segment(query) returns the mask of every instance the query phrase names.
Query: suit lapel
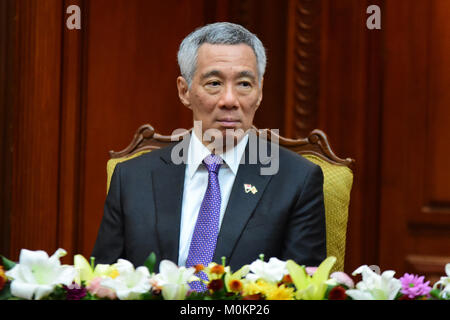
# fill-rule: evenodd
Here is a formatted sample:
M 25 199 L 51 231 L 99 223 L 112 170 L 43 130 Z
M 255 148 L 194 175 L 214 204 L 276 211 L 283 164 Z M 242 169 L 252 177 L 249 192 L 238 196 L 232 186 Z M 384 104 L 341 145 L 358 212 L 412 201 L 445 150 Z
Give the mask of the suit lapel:
M 271 175 L 260 175 L 261 164 L 251 164 L 245 163 L 240 165 L 232 189 L 222 223 L 218 238 L 215 252 L 213 260 L 217 262 L 224 256 L 229 259 L 238 240 L 253 212 L 261 198 L 265 188 L 272 177 Z M 244 184 L 250 184 L 258 189 L 254 195 L 252 192 L 245 192 Z M 249 159 L 248 154 L 248 143 L 245 151 L 246 157 L 245 159 Z
M 182 204 L 185 170 L 185 163 L 176 165 L 171 160 L 171 154 L 172 148 L 166 148 L 161 158 L 166 164 L 151 173 L 152 175 L 156 213 L 156 227 L 161 256 L 160 259 L 168 259 L 173 262 L 177 263 L 178 259 L 180 227 Z

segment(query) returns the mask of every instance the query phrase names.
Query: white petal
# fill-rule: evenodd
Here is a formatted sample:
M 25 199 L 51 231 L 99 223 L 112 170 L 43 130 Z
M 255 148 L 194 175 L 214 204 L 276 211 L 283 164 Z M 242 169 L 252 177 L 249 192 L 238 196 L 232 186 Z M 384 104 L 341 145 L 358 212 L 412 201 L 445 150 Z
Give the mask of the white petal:
M 168 283 L 162 286 L 162 293 L 164 300 L 175 300 L 176 295 L 178 288 L 179 287 L 175 284 Z
M 178 268 L 176 264 L 168 260 L 163 260 L 160 262 L 159 269 L 160 273 L 165 274 L 169 274 L 177 271 L 178 269 Z
M 163 286 L 162 290 L 162 294 L 165 300 L 184 300 L 186 296 L 186 294 L 188 290 L 188 286 L 186 285 L 166 284 L 168 285 Z
M 71 266 L 63 266 L 59 268 L 58 269 L 57 274 L 55 274 L 54 283 L 57 284 L 61 284 L 70 285 L 74 280 L 77 276 L 77 270 Z
M 119 290 L 115 292 L 117 293 L 116 294 L 120 301 L 121 300 L 130 300 L 132 299 L 131 295 L 131 291 L 129 290 Z
M 356 300 L 374 300 L 374 299 L 370 293 L 363 291 L 352 289 L 351 290 L 347 290 L 346 293 L 349 296 L 353 299 Z
M 35 296 L 34 298 L 35 300 L 39 300 L 47 296 L 53 291 L 55 286 L 53 285 L 38 285 L 36 288 L 35 292 Z
M 132 263 L 127 260 L 123 259 L 118 259 L 118 262 L 114 265 L 119 273 L 120 274 L 126 274 L 134 272 L 134 267 Z
M 60 258 L 66 255 L 67 253 L 65 249 L 60 248 L 55 251 L 55 253 L 49 258 L 50 262 L 55 265 L 60 266 Z
M 381 276 L 383 280 L 389 280 L 393 278 L 395 274 L 395 271 L 389 270 L 387 270 L 383 272 Z
M 246 275 L 246 279 L 250 281 L 255 281 L 259 279 L 260 278 L 259 275 L 253 273 L 249 273 Z
M 358 274 L 361 274 L 364 270 L 369 269 L 367 265 L 363 265 L 359 267 L 352 272 L 352 276 L 353 274 L 354 276 Z
M 150 277 L 150 274 L 148 268 L 144 266 L 143 266 L 136 268 L 136 272 L 141 274 L 141 275 L 146 277 Z
M 106 264 L 97 264 L 95 267 L 93 276 L 99 276 L 108 274 L 113 268 L 110 265 Z
M 20 275 L 20 265 L 18 264 L 16 264 L 13 268 L 5 272 L 5 275 L 10 279 L 19 279 Z
M 44 264 L 48 261 L 49 258 L 47 253 L 46 252 L 41 250 L 33 251 L 25 249 L 22 249 L 20 253 L 19 262 L 20 265 L 24 265 L 29 266 Z
M 450 263 L 447 263 L 445 267 L 445 270 L 448 277 L 450 277 Z
M 25 299 L 30 300 L 33 298 L 34 291 L 35 291 L 38 285 L 37 284 L 33 284 L 25 283 L 17 280 L 13 280 L 15 281 L 12 281 L 10 289 L 11 289 L 11 293 L 13 296 Z
M 18 278 L 22 280 L 23 282 L 32 283 L 37 283 L 36 279 L 31 270 L 29 266 L 25 265 L 20 265 L 17 271 L 18 271 Z
M 195 270 L 195 268 L 188 268 L 183 271 L 182 280 L 182 282 L 186 283 L 186 282 L 190 281 L 193 277 L 197 279 L 197 278 L 198 277 L 194 276 Z
M 402 286 L 401 281 L 396 279 L 393 279 L 391 284 L 390 291 L 388 295 L 388 299 L 390 300 L 394 300 L 400 290 L 401 290 Z M 394 281 L 395 280 L 397 281 Z

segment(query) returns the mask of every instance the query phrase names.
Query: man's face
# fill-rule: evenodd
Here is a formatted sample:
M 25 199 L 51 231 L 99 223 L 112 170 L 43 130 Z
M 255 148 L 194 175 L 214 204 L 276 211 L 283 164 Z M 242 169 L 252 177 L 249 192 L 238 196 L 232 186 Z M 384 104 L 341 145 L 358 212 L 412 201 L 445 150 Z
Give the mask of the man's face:
M 256 57 L 251 47 L 245 44 L 231 45 L 222 45 L 202 44 L 198 50 L 198 54 L 196 70 L 189 90 L 186 80 L 180 76 L 177 80 L 178 91 L 182 103 L 192 110 L 194 121 L 202 121 L 203 132 L 209 129 L 219 129 L 224 136 L 227 129 L 247 131 L 252 126 L 254 115 L 262 99 L 262 80 L 260 85 L 258 79 L 258 73 Z

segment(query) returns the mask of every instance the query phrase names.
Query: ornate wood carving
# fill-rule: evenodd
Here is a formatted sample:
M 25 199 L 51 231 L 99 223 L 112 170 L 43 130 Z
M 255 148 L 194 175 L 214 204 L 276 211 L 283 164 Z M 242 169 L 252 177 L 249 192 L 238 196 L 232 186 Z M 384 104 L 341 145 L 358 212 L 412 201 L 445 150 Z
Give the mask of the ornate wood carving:
M 333 164 L 342 165 L 352 168 L 355 160 L 349 158 L 343 159 L 335 155 L 329 143 L 326 135 L 323 131 L 316 129 L 310 132 L 306 138 L 296 139 L 291 139 L 281 136 L 269 129 L 259 129 L 253 127 L 257 134 L 264 134 L 269 140 L 275 135 L 280 145 L 300 154 L 313 154 Z M 192 129 L 175 136 L 167 136 L 156 133 L 154 128 L 149 124 L 144 124 L 138 128 L 130 144 L 124 149 L 118 152 L 110 151 L 110 158 L 118 158 L 132 155 L 141 151 L 158 149 L 176 141 L 179 141 L 189 134 Z
M 319 23 L 320 13 L 320 1 L 310 0 L 291 0 L 289 6 L 289 12 L 287 54 L 287 72 L 286 99 L 287 103 L 286 118 L 287 135 L 297 137 L 304 137 L 317 126 L 317 114 L 319 83 L 319 55 L 320 27 Z

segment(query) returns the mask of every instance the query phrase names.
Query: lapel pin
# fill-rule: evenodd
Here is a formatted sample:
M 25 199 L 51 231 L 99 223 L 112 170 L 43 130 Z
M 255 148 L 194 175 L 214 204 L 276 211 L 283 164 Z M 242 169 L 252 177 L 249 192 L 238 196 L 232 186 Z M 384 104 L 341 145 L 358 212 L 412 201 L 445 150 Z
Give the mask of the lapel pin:
M 255 194 L 257 191 L 256 187 L 251 185 L 252 184 L 244 184 L 244 189 L 246 193 L 252 192 L 252 194 Z

